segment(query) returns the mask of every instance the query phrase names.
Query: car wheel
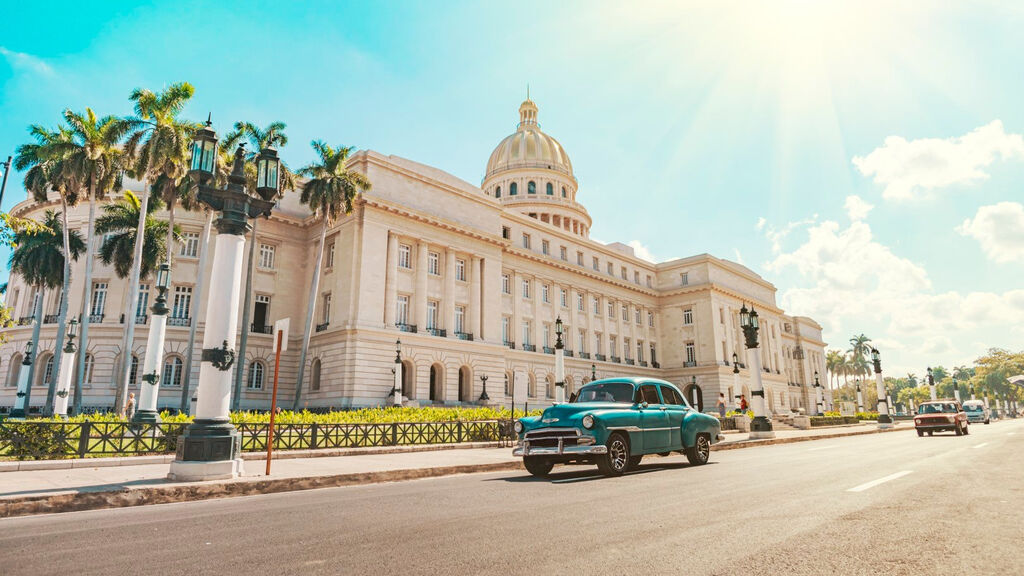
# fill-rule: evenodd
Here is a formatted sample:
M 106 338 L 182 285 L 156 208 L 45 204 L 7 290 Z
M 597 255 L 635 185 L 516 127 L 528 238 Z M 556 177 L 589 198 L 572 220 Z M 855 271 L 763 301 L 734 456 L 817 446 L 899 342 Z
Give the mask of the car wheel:
M 524 466 L 530 474 L 536 477 L 546 477 L 552 470 L 554 463 L 547 459 L 542 457 L 533 456 L 531 457 L 524 457 Z
M 963 426 L 963 434 L 965 435 L 969 435 L 969 423 L 965 423 Z
M 961 436 L 965 433 L 963 429 L 959 423 L 956 423 L 954 429 L 955 435 L 957 436 Z
M 598 468 L 601 473 L 606 476 L 620 476 L 628 469 L 630 457 L 629 450 L 629 442 L 623 434 L 616 432 L 611 435 L 606 443 L 607 453 L 599 457 L 597 461 Z
M 988 419 L 987 418 L 984 422 L 984 424 L 988 425 L 989 423 L 990 425 L 990 420 Z
M 923 437 L 924 435 L 924 431 L 922 430 L 917 430 L 917 434 L 919 437 Z
M 928 431 L 927 434 L 929 437 L 933 436 L 933 432 L 932 431 Z
M 694 446 L 687 448 L 686 453 L 688 460 L 691 465 L 702 465 L 708 462 L 710 454 L 710 440 L 706 434 L 700 434 L 696 437 Z
M 633 469 L 637 468 L 642 461 L 643 455 L 636 455 L 638 456 L 633 456 L 629 458 L 628 468 Z

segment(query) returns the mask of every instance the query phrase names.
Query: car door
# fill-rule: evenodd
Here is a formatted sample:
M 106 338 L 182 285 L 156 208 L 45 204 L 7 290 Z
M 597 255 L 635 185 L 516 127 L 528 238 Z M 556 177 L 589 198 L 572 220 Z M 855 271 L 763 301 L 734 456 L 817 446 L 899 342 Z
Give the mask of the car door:
M 640 394 L 647 407 L 641 410 L 641 428 L 643 432 L 644 444 L 643 453 L 656 453 L 665 451 L 669 449 L 671 432 L 667 410 L 660 397 L 657 384 L 643 384 L 640 388 Z
M 688 410 L 679 392 L 673 388 L 668 386 L 661 386 L 661 390 L 664 408 L 668 419 L 668 425 L 670 428 L 669 447 L 673 450 L 683 449 L 682 436 L 682 425 L 683 419 Z

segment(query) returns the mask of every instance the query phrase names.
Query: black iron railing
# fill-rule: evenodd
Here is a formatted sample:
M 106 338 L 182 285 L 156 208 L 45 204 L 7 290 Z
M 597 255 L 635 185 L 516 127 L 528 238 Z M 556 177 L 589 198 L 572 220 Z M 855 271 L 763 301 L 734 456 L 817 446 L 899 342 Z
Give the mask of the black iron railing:
M 641 360 L 637 363 L 642 367 L 648 367 L 648 362 L 643 360 Z
M 273 334 L 273 325 L 255 324 L 255 323 L 251 325 L 250 331 L 253 333 L 264 334 Z
M 23 316 L 25 317 L 20 317 L 17 323 L 20 326 L 26 326 L 31 324 L 33 320 L 33 316 Z
M 660 369 L 661 367 L 660 363 L 656 361 L 652 361 L 651 363 L 652 367 L 656 369 Z
M 135 424 L 127 422 L 89 422 L 77 423 L 6 421 L 0 422 L 0 457 L 23 460 L 175 453 L 178 438 L 185 430 L 187 423 Z M 317 449 L 494 441 L 509 444 L 516 439 L 509 420 L 360 424 L 287 424 L 275 426 L 275 449 Z M 240 433 L 243 451 L 265 451 L 268 424 L 246 424 L 236 424 Z
M 49 315 L 44 315 L 44 318 L 43 323 L 46 324 L 53 324 L 57 323 L 59 317 L 60 316 L 56 314 L 53 314 Z
M 591 358 L 591 354 L 587 352 L 580 352 L 579 354 L 579 358 L 584 359 L 589 359 Z
M 328 322 L 323 322 L 325 323 L 318 324 L 316 325 L 315 330 L 317 333 L 325 331 L 329 326 L 331 324 Z
M 536 346 L 532 344 L 523 344 L 521 348 L 525 351 L 535 352 L 536 350 Z
M 511 349 L 515 349 L 515 342 L 513 341 L 504 341 L 503 344 L 507 347 Z
M 565 357 L 572 357 L 574 356 L 574 352 L 573 351 L 569 349 L 565 349 L 564 352 L 563 351 Z
M 434 336 L 442 337 L 446 337 L 447 333 L 446 329 L 442 329 L 433 327 L 428 327 L 426 330 L 427 333 Z
M 549 346 L 543 346 L 543 352 L 546 354 L 553 354 L 555 353 L 555 349 Z
M 403 323 L 399 323 L 395 325 L 400 331 L 404 332 L 413 333 L 417 333 L 417 326 Z
M 187 327 L 191 326 L 191 317 L 169 317 L 167 320 L 167 326 Z
M 104 318 L 105 314 L 90 314 L 89 317 L 89 322 L 92 324 L 98 324 L 103 323 Z
M 635 365 L 635 364 L 634 360 L 630 358 L 626 358 L 625 360 L 625 364 L 630 365 Z
M 457 339 L 468 341 L 474 341 L 473 333 L 458 332 L 454 332 Z
M 688 361 L 684 362 L 684 367 L 696 367 L 697 365 L 696 361 Z
M 600 361 L 606 361 L 606 356 L 603 354 L 594 354 L 594 359 Z

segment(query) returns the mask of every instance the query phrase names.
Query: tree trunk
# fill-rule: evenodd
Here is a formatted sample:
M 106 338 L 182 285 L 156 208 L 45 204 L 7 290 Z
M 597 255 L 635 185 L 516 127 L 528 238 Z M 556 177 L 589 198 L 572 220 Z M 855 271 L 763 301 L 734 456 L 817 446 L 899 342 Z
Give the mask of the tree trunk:
M 185 377 L 183 382 L 180 407 L 181 412 L 188 413 L 190 408 L 190 395 L 194 348 L 199 317 L 206 317 L 200 305 L 205 279 L 205 271 L 208 254 L 211 229 L 214 217 L 214 211 L 208 210 L 206 220 L 200 242 L 200 251 L 194 298 L 192 302 L 191 321 L 185 364 Z
M 119 414 L 123 413 L 129 384 L 129 378 L 131 369 L 132 349 L 134 341 L 135 314 L 138 303 L 140 274 L 145 233 L 145 227 L 150 193 L 148 188 L 148 184 L 144 182 L 141 200 L 139 220 L 135 242 L 132 268 L 129 281 L 129 297 L 126 303 L 125 316 L 131 320 L 126 325 L 121 351 L 122 361 L 115 399 L 114 411 Z
M 62 214 L 64 259 L 63 282 L 58 308 L 58 329 L 53 358 L 54 368 L 51 378 L 47 385 L 47 397 L 43 412 L 44 416 L 52 416 L 57 382 L 58 381 L 66 331 L 68 300 L 68 295 L 70 286 L 71 264 L 71 258 L 67 212 L 68 207 L 62 194 L 61 200 L 62 204 Z
M 174 218 L 175 198 L 168 198 L 167 206 L 168 212 L 168 227 L 166 241 L 166 257 L 165 262 L 171 267 L 174 247 Z
M 292 411 L 297 411 L 300 405 L 306 361 L 312 329 L 313 316 L 317 298 L 325 238 L 328 224 L 325 218 L 323 224 L 318 244 L 317 256 L 310 291 L 301 350 L 298 375 L 295 384 L 296 388 Z
M 95 211 L 96 207 L 95 192 L 90 194 L 86 244 L 87 248 L 83 294 L 83 302 L 81 316 L 80 336 L 78 344 L 78 350 L 77 369 L 74 382 L 74 395 L 73 414 L 81 414 L 82 404 L 82 388 L 85 375 L 85 360 L 87 353 L 88 336 L 90 323 L 89 304 L 90 290 L 92 282 L 94 257 Z
M 243 308 L 241 322 L 241 333 L 240 344 L 235 367 L 233 394 L 231 400 L 231 409 L 237 411 L 240 405 L 240 398 L 243 378 L 246 366 L 246 353 L 252 304 L 252 285 L 257 247 L 257 227 L 259 219 L 253 219 L 247 269 Z

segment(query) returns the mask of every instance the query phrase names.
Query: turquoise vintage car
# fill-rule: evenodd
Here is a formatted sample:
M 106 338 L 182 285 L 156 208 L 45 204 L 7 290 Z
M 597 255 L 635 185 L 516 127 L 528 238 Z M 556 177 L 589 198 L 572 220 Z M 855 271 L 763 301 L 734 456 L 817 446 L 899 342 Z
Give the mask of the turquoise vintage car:
M 596 463 L 602 474 L 617 477 L 638 464 L 645 454 L 667 454 L 673 451 L 684 452 L 692 465 L 703 465 L 708 461 L 711 445 L 722 440 L 720 424 L 717 418 L 699 412 L 691 407 L 672 383 L 652 378 L 611 378 L 594 381 L 582 387 L 569 403 L 557 404 L 545 410 L 541 416 L 521 418 L 513 424 L 519 441 L 512 454 L 523 457 L 526 469 L 535 476 L 544 477 L 559 463 Z

